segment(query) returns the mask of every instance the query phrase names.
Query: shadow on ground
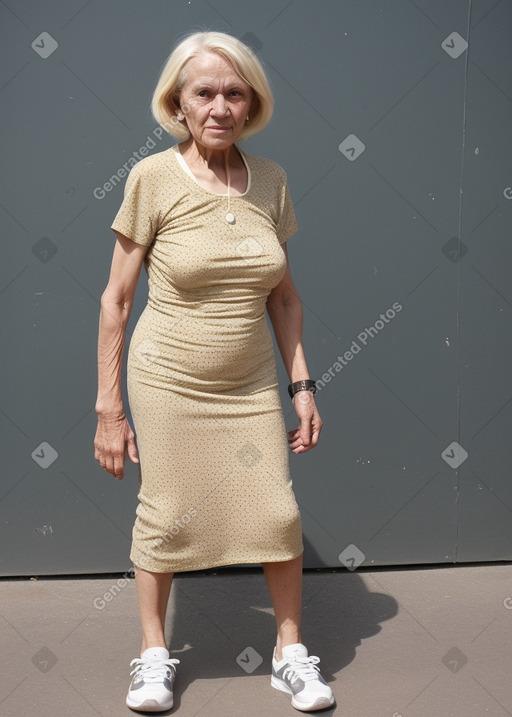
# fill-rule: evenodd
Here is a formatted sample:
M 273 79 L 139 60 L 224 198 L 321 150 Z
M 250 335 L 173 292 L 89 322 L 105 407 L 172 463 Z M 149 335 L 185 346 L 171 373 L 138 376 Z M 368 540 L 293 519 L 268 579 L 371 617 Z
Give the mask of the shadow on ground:
M 174 712 L 179 707 L 180 697 L 196 680 L 227 678 L 270 673 L 272 652 L 275 641 L 275 623 L 272 606 L 261 567 L 246 567 L 176 574 L 172 590 L 166 628 L 171 656 L 180 659 L 179 680 L 176 691 Z M 390 595 L 368 591 L 362 575 L 347 571 L 343 580 L 328 580 L 329 569 L 304 571 L 302 637 L 310 653 L 320 657 L 322 673 L 328 682 L 335 682 L 336 674 L 353 660 L 361 641 L 380 633 L 382 622 L 395 616 L 399 607 Z

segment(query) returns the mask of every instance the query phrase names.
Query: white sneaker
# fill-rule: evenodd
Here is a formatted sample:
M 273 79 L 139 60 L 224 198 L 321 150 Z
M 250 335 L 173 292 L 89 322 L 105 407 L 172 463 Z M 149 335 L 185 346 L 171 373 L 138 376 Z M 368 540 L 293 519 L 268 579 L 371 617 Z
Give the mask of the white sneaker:
M 178 659 L 169 659 L 169 651 L 163 647 L 151 647 L 144 651 L 140 658 L 134 658 L 130 663 L 130 667 L 135 666 L 129 675 L 134 675 L 126 699 L 127 706 L 134 710 L 157 712 L 171 709 L 173 705 L 173 686 L 176 670 L 175 665 L 180 663 Z
M 320 674 L 318 664 L 320 660 L 315 656 L 308 656 L 307 648 L 301 643 L 286 646 L 282 650 L 282 659 L 278 662 L 275 658 L 275 648 L 272 660 L 272 669 L 271 684 L 274 688 L 292 695 L 291 705 L 299 711 L 313 711 L 327 708 L 333 706 L 335 701 L 332 691 Z

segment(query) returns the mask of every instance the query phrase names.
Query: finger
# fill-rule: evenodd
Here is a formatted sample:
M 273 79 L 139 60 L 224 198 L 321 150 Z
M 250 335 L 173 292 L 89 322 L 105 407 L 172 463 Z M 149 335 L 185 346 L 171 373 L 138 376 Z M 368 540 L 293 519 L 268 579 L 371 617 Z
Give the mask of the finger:
M 289 438 L 288 442 L 289 442 L 290 447 L 296 447 L 303 444 L 302 438 L 298 432 L 297 432 L 295 436 L 293 438 Z
M 115 458 L 114 463 L 114 469 L 113 474 L 115 478 L 119 480 L 123 479 L 124 475 L 124 462 L 122 457 L 120 458 Z
M 310 447 L 307 447 L 301 444 L 298 446 L 291 450 L 295 454 L 300 454 L 308 451 L 309 449 L 310 451 Z
M 320 428 L 314 425 L 310 427 L 311 432 L 310 437 L 310 441 L 304 445 L 304 450 L 310 450 L 316 446 L 319 440 Z
M 129 457 L 131 461 L 135 463 L 139 463 L 138 451 L 136 445 L 135 438 L 132 436 L 128 438 L 127 452 Z
M 314 447 L 312 443 L 307 446 L 302 445 L 298 447 L 293 451 L 294 453 L 301 454 L 309 451 Z
M 312 434 L 311 443 L 311 445 L 312 447 L 317 445 L 319 440 L 320 430 L 321 429 L 315 429 Z
M 114 463 L 113 459 L 111 455 L 109 455 L 105 460 L 105 470 L 110 474 L 114 475 Z

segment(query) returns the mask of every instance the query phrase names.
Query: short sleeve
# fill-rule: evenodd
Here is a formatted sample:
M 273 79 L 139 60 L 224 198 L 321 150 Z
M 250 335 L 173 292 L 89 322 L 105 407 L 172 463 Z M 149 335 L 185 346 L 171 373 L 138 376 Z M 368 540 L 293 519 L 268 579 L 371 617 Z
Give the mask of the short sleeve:
M 298 231 L 298 226 L 294 209 L 286 176 L 284 175 L 281 191 L 280 210 L 280 214 L 276 229 L 276 233 L 280 244 L 282 244 L 289 238 Z
M 145 172 L 141 162 L 132 167 L 126 180 L 124 191 L 124 199 L 110 229 L 118 231 L 140 245 L 149 246 L 152 242 L 158 230 L 158 214 L 155 207 L 158 188 L 155 184 L 155 180 L 150 173 Z

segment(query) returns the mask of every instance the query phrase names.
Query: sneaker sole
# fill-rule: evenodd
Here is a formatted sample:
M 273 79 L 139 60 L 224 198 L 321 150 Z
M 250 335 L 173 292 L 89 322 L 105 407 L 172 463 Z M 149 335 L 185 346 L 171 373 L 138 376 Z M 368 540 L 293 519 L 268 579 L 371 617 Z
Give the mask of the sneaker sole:
M 307 705 L 296 700 L 295 696 L 289 687 L 282 681 L 272 675 L 271 680 L 271 686 L 279 690 L 292 696 L 291 704 L 296 709 L 300 711 L 314 711 L 328 708 L 334 706 L 335 703 L 334 696 L 330 699 L 326 697 L 319 697 L 314 702 Z
M 126 700 L 126 704 L 130 709 L 138 711 L 153 712 L 161 712 L 170 710 L 173 706 L 173 700 L 170 701 L 169 704 L 164 706 L 154 699 L 147 699 L 142 703 L 136 703 L 127 698 Z

